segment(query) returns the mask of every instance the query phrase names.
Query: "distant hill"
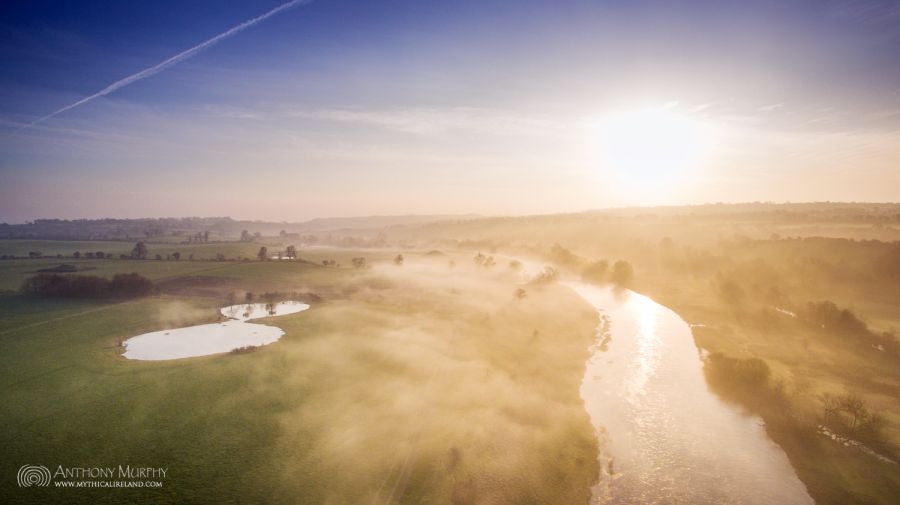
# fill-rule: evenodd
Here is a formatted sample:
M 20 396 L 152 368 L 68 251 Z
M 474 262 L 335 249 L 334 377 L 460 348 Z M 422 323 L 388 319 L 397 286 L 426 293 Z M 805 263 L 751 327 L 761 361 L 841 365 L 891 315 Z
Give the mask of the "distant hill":
M 454 220 L 469 220 L 483 217 L 473 214 L 465 215 L 412 215 L 390 216 L 376 216 L 333 218 L 319 218 L 299 223 L 291 228 L 306 231 L 322 231 L 356 229 L 375 229 L 407 225 L 420 224 L 432 222 Z
M 701 205 L 611 208 L 572 213 L 523 216 L 487 217 L 471 214 L 448 215 L 444 214 L 426 215 L 365 216 L 318 218 L 300 222 L 282 222 L 237 220 L 227 217 L 150 218 L 130 219 L 41 219 L 22 224 L 0 224 L 0 239 L 105 240 L 144 240 L 182 242 L 236 240 L 245 231 L 251 236 L 280 237 L 304 243 L 299 236 L 308 235 L 328 236 L 333 241 L 340 237 L 373 237 L 381 231 L 394 231 L 393 236 L 404 236 L 403 229 L 409 227 L 427 227 L 434 231 L 456 229 L 460 227 L 488 229 L 500 223 L 515 222 L 523 223 L 532 222 L 561 223 L 587 219 L 690 220 L 696 224 L 718 222 L 749 225 L 762 224 L 760 229 L 739 231 L 757 236 L 760 232 L 810 236 L 841 236 L 865 239 L 896 240 L 900 226 L 900 203 L 831 202 L 787 203 L 752 202 L 731 204 L 718 203 Z
M 445 220 L 466 220 L 480 217 L 475 215 L 401 215 L 397 216 L 379 216 L 320 218 L 302 222 L 279 222 L 236 220 L 229 217 L 206 217 L 116 219 L 112 218 L 94 219 L 40 219 L 21 224 L 0 223 L 0 239 L 104 240 L 125 240 L 148 239 L 179 241 L 199 241 L 232 240 L 241 236 L 242 232 L 267 236 L 279 235 L 283 231 L 290 234 L 319 233 L 332 231 L 369 230 L 428 223 Z

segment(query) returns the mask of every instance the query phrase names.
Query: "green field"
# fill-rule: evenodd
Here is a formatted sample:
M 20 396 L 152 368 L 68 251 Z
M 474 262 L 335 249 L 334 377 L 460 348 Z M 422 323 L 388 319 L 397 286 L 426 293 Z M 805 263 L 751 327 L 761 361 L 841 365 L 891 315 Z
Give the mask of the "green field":
M 68 262 L 74 253 L 79 252 L 82 256 L 88 252 L 100 252 L 113 255 L 116 259 L 122 254 L 129 255 L 137 241 L 71 241 L 49 240 L 0 240 L 0 256 L 7 255 L 18 257 L 27 257 L 30 252 L 38 252 L 53 259 L 58 255 Z M 272 242 L 261 243 L 245 242 L 216 242 L 185 244 L 144 240 L 148 250 L 148 258 L 153 259 L 158 254 L 164 258 L 176 252 L 181 253 L 181 261 L 186 261 L 191 254 L 195 260 L 213 260 L 220 253 L 230 260 L 246 258 L 256 259 L 261 246 L 266 246 L 271 255 L 278 251 L 283 251 L 288 244 Z M 350 257 L 364 253 L 370 257 L 385 257 L 389 253 L 382 251 L 360 251 L 321 247 L 314 247 L 300 250 L 299 258 L 318 263 L 324 259 L 334 260 L 349 265 Z
M 0 296 L 0 427 L 4 457 L 0 466 L 2 503 L 258 503 L 560 503 L 584 503 L 596 476 L 596 439 L 577 392 L 596 322 L 596 313 L 563 287 L 532 288 L 525 299 L 514 298 L 515 281 L 501 270 L 491 274 L 447 266 L 447 259 L 409 253 L 402 268 L 388 261 L 396 252 L 313 251 L 310 258 L 368 256 L 375 265 L 372 269 L 327 268 L 311 263 L 289 262 L 79 260 L 93 276 L 136 271 L 159 282 L 160 295 L 124 302 L 31 299 L 10 291 Z M 310 310 L 270 321 L 287 332 L 279 342 L 251 352 L 158 362 L 138 362 L 122 359 L 119 341 L 144 332 L 216 320 L 227 292 L 285 290 L 314 294 L 321 299 Z M 13 475 L 22 464 L 75 467 L 126 465 L 169 468 L 162 489 L 18 489 Z M 32 272 L 58 260 L 4 260 L 0 274 L 3 290 L 14 290 Z M 82 244 L 40 243 L 42 252 L 72 250 Z M 0 242 L 5 251 L 35 244 Z

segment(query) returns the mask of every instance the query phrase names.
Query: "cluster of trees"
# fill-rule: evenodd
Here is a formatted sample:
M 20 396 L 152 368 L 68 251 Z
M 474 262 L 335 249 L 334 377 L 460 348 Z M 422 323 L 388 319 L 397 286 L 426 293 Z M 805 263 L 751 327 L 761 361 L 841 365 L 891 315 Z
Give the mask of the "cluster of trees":
M 618 260 L 611 265 L 605 260 L 589 260 L 577 255 L 570 250 L 557 243 L 552 245 L 545 254 L 546 258 L 561 267 L 576 271 L 580 270 L 582 279 L 588 282 L 601 284 L 610 282 L 622 287 L 630 286 L 634 277 L 634 268 L 630 262 L 623 260 Z
M 83 256 L 88 259 L 113 259 L 113 253 L 106 253 L 102 251 L 90 252 L 91 251 L 86 252 L 82 255 L 81 251 L 75 251 L 72 255 L 73 258 L 78 259 Z
M 258 294 L 248 291 L 241 296 L 234 292 L 229 292 L 225 297 L 226 305 L 235 305 L 241 302 L 249 304 L 257 301 L 268 304 L 276 304 L 283 301 L 291 301 L 302 300 L 312 302 L 320 301 L 321 299 L 318 295 L 311 293 L 273 291 Z
M 66 275 L 43 273 L 26 279 L 21 290 L 24 294 L 45 297 L 80 298 L 133 298 L 149 295 L 155 293 L 155 286 L 150 280 L 136 273 L 124 274 L 116 274 L 111 280 L 102 277 L 79 275 Z
M 479 252 L 473 258 L 474 263 L 479 267 L 490 268 L 496 265 L 496 262 L 493 256 L 485 255 Z
M 559 277 L 559 271 L 555 268 L 550 266 L 546 266 L 543 270 L 532 278 L 530 282 L 537 285 L 551 283 L 557 281 Z
M 199 232 L 194 233 L 188 237 L 188 243 L 205 243 L 209 241 L 209 231 L 205 231 Z
M 297 258 L 297 249 L 294 245 L 290 245 L 286 247 L 285 251 L 277 251 L 274 255 L 277 259 L 288 258 L 293 260 Z M 257 254 L 257 258 L 261 261 L 265 261 L 269 260 L 269 252 L 267 246 L 261 246 Z
M 617 261 L 610 267 L 608 261 L 604 260 L 596 260 L 587 264 L 582 271 L 582 279 L 586 281 L 599 284 L 602 283 L 611 282 L 618 286 L 626 287 L 630 285 L 634 276 L 633 266 L 628 261 L 622 260 Z
M 860 345 L 894 356 L 900 355 L 900 345 L 892 332 L 886 332 L 879 334 L 875 332 L 851 310 L 838 307 L 833 301 L 808 302 L 805 307 L 798 311 L 797 316 L 809 326 L 811 330 L 827 336 L 839 338 L 846 343 Z
M 240 241 L 245 242 L 251 242 L 255 241 L 260 240 L 262 236 L 260 232 L 256 232 L 252 234 L 247 230 L 241 230 Z

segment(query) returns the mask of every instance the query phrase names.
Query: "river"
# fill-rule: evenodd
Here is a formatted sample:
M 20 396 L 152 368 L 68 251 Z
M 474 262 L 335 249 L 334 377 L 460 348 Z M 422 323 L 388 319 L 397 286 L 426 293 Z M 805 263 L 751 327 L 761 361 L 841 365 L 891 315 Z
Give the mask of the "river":
M 599 437 L 601 474 L 593 490 L 592 504 L 813 504 L 812 500 L 780 447 L 768 438 L 761 419 L 724 402 L 708 389 L 702 370 L 703 363 L 687 323 L 671 310 L 638 293 L 568 281 L 568 286 L 600 312 L 601 322 L 580 390 L 587 411 Z

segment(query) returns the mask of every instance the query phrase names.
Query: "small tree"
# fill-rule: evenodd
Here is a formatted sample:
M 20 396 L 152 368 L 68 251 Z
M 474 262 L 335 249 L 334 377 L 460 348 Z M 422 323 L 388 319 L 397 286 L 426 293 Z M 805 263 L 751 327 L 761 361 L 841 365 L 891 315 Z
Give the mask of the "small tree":
M 261 261 L 266 261 L 268 258 L 268 252 L 267 247 L 263 246 L 261 246 L 257 254 L 257 258 Z
M 286 253 L 287 257 L 291 259 L 295 259 L 297 255 L 296 252 L 296 247 L 293 245 L 288 245 L 286 249 Z
M 73 258 L 78 259 L 81 257 L 81 253 L 79 251 L 75 251 L 73 254 Z
M 148 250 L 146 244 L 143 241 L 137 242 L 132 250 L 132 257 L 136 259 L 146 259 L 148 254 Z
M 363 257 L 356 257 L 352 258 L 352 264 L 354 268 L 359 269 L 363 269 L 367 267 L 367 263 L 365 258 Z
M 216 256 L 216 261 L 223 262 L 227 259 L 223 253 L 217 253 Z
M 105 253 L 101 251 L 97 251 L 96 253 L 95 251 L 95 258 L 99 259 L 103 259 L 106 257 L 106 253 Z
M 180 252 L 177 251 L 172 253 L 172 258 L 177 261 L 180 260 L 181 255 Z
M 398 254 L 394 259 L 393 262 L 394 260 L 395 265 L 402 266 L 404 261 L 404 258 L 402 254 Z

